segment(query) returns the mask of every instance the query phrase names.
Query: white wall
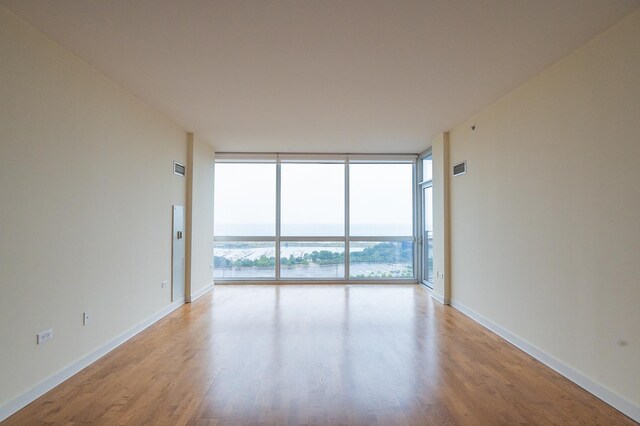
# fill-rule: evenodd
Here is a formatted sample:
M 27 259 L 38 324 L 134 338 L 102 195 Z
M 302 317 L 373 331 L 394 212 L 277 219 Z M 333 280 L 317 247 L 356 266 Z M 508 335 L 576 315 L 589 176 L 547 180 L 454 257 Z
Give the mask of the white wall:
M 442 303 L 449 303 L 450 295 L 450 214 L 449 193 L 450 176 L 448 172 L 449 156 L 449 133 L 443 133 L 431 141 L 433 172 L 433 225 L 434 229 L 433 252 L 433 266 L 434 272 L 433 289 L 436 299 Z
M 214 176 L 214 151 L 212 147 L 193 134 L 189 134 L 188 193 L 190 204 L 187 212 L 188 220 L 188 227 L 197 232 L 189 232 L 188 245 L 187 280 L 189 284 L 188 299 L 196 298 L 213 283 L 213 212 L 214 194 L 213 190 Z
M 173 204 L 185 204 L 186 179 L 172 174 L 173 160 L 187 162 L 186 132 L 168 119 L 136 99 L 0 6 L 0 343 L 0 407 L 37 384 L 170 304 L 170 286 L 161 289 L 161 280 L 171 280 L 171 213 Z M 53 327 L 54 340 L 36 346 L 36 333 Z M 82 311 L 92 313 L 91 325 L 82 327 Z
M 451 164 L 467 159 L 468 174 L 451 179 L 452 295 L 453 299 L 635 405 L 640 405 L 640 10 L 628 18 L 449 133 Z

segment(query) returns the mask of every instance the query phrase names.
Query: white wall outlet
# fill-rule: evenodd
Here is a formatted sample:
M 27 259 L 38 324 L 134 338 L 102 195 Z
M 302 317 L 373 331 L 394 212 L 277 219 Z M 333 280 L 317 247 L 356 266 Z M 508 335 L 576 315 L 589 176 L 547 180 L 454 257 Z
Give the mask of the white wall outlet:
M 88 312 L 84 312 L 83 315 L 83 325 L 86 326 L 90 323 L 90 314 Z
M 40 344 L 52 339 L 53 337 L 53 333 L 52 329 L 48 329 L 48 330 L 41 332 L 37 334 L 37 344 Z
M 166 288 L 168 285 L 168 281 L 162 281 L 161 284 L 161 288 Z

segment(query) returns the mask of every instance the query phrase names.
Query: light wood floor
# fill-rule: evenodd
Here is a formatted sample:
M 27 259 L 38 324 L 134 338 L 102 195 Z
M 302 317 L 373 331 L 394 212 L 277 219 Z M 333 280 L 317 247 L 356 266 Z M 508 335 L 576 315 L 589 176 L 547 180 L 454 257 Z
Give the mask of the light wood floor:
M 421 286 L 220 286 L 196 302 L 184 306 L 5 421 L 9 425 L 88 423 L 92 424 L 291 425 L 455 425 L 576 424 L 627 425 L 636 423 L 453 309 L 433 302 Z

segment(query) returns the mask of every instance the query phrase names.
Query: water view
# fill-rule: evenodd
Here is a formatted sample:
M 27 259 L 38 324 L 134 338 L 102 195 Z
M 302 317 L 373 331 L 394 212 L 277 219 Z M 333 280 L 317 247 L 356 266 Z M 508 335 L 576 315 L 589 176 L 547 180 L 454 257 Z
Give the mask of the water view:
M 320 278 L 333 279 L 345 277 L 345 250 L 343 242 L 282 242 L 280 260 L 281 278 Z M 413 278 L 413 243 L 409 241 L 394 241 L 390 242 L 350 242 L 350 278 Z M 214 277 L 219 278 L 275 278 L 275 242 L 216 242 L 214 249 Z

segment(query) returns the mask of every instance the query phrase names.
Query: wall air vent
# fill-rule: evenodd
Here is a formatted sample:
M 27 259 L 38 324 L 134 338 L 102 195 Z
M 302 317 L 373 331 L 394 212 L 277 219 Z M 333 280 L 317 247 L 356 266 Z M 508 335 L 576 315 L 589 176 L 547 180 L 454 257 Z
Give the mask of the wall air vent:
M 459 163 L 458 163 L 453 166 L 453 176 L 458 176 L 466 173 L 466 161 L 464 161 Z
M 177 162 L 174 162 L 174 174 L 181 176 L 185 176 L 186 169 L 184 165 Z

